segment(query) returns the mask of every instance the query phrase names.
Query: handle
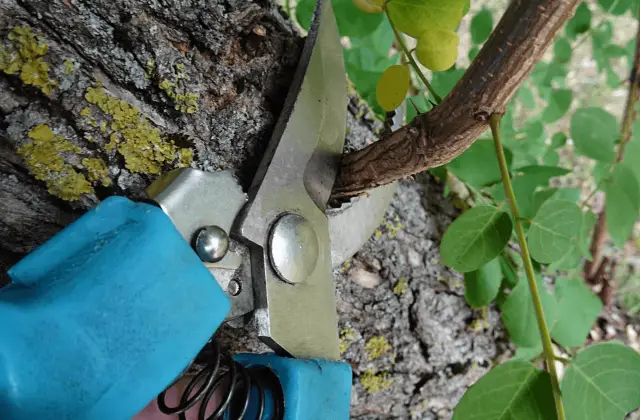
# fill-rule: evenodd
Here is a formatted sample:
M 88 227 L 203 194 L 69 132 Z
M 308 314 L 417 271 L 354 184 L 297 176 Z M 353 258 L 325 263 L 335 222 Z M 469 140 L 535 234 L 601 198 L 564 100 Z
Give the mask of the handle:
M 111 197 L 38 248 L 8 271 L 13 283 L 0 290 L 0 317 L 4 326 L 0 330 L 0 411 L 3 419 L 47 418 L 66 419 L 109 420 L 130 419 L 175 379 L 196 355 L 224 319 L 230 307 L 229 299 L 161 209 L 147 204 L 135 203 L 121 197 Z

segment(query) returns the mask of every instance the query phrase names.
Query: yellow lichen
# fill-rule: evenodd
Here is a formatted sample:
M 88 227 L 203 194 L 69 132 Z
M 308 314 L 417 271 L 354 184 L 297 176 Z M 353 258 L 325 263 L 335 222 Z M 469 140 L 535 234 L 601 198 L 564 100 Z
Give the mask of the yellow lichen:
M 149 120 L 142 115 L 139 110 L 126 102 L 115 98 L 107 94 L 101 86 L 88 88 L 84 98 L 90 103 L 95 105 L 112 120 L 110 127 L 113 132 L 109 136 L 109 142 L 105 146 L 106 150 L 111 151 L 115 149 L 124 157 L 126 168 L 133 172 L 152 174 L 159 174 L 165 164 L 176 164 L 180 166 L 189 166 L 193 158 L 193 153 L 190 149 L 177 147 L 173 141 L 169 141 L 162 137 L 159 130 L 152 125 Z M 101 121 L 101 131 L 106 132 L 106 122 L 104 127 Z
M 400 277 L 400 278 L 395 285 L 393 289 L 393 293 L 398 296 L 401 296 L 405 294 L 408 289 L 408 284 L 407 280 L 403 277 Z
M 393 349 L 385 337 L 379 336 L 381 337 L 373 337 L 366 343 L 365 348 L 367 355 L 370 360 L 378 359 L 388 353 Z
M 98 158 L 83 158 L 82 161 L 82 165 L 86 167 L 88 171 L 89 179 L 93 181 L 101 182 L 105 186 L 111 185 L 112 181 L 109 176 L 109 172 L 107 167 L 105 163 L 102 159 Z
M 344 354 L 350 346 L 355 340 L 355 333 L 351 328 L 346 328 L 341 330 L 339 340 L 339 346 L 340 354 Z
M 79 149 L 61 136 L 55 135 L 49 126 L 43 124 L 36 127 L 27 134 L 33 141 L 18 148 L 18 152 L 25 160 L 30 170 L 37 179 L 45 182 L 50 193 L 65 200 L 78 200 L 82 194 L 93 193 L 93 188 L 83 174 L 79 173 L 69 164 L 64 162 L 63 153 L 67 152 L 80 153 Z
M 80 111 L 80 115 L 86 117 L 90 117 L 91 115 L 91 111 L 89 107 L 85 107 Z
M 198 104 L 199 94 L 190 92 L 178 93 L 178 82 L 181 80 L 189 80 L 184 70 L 184 65 L 179 62 L 176 66 L 176 73 L 174 81 L 166 79 L 161 80 L 159 84 L 160 89 L 164 91 L 166 95 L 174 101 L 176 110 L 189 114 L 197 112 L 199 108 Z
M 72 60 L 68 59 L 66 59 L 63 64 L 64 64 L 64 71 L 66 75 L 70 75 L 74 70 L 74 65 Z
M 41 91 L 47 95 L 51 94 L 54 88 L 59 84 L 49 79 L 49 64 L 42 58 L 48 53 L 48 46 L 27 27 L 19 26 L 15 26 L 8 35 L 9 45 L 0 45 L 0 70 L 7 74 L 19 74 L 20 79 L 26 84 L 35 86 L 41 89 Z
M 360 377 L 360 382 L 366 391 L 371 394 L 374 394 L 391 386 L 393 379 L 389 378 L 389 374 L 385 372 L 383 373 L 377 374 L 371 369 L 367 369 Z

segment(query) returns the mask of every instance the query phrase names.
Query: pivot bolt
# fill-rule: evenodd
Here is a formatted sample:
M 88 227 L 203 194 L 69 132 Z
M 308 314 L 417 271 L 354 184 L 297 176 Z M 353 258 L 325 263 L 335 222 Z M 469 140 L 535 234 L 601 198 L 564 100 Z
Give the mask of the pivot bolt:
M 195 250 L 202 261 L 209 263 L 214 263 L 223 259 L 227 252 L 229 247 L 229 238 L 226 232 L 218 226 L 213 225 L 211 226 L 207 226 L 199 230 L 196 236 L 195 243 Z
M 319 246 L 317 236 L 311 223 L 302 216 L 294 214 L 285 214 L 278 219 L 272 228 L 269 240 L 269 252 L 271 264 L 280 278 L 288 283 L 295 284 L 303 282 L 314 271 L 319 253 Z

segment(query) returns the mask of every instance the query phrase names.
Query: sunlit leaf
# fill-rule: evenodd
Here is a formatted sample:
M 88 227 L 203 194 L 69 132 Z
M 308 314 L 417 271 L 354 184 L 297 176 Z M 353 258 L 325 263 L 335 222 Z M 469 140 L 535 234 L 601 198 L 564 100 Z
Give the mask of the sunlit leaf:
M 387 3 L 388 13 L 392 21 L 400 31 L 415 38 L 419 38 L 425 30 L 437 28 L 453 31 L 458 25 L 462 17 L 462 13 L 466 3 L 466 0 L 392 0 Z
M 403 65 L 396 65 L 388 67 L 378 81 L 376 88 L 376 99 L 379 105 L 387 112 L 395 110 L 404 100 L 410 85 L 410 72 L 407 66 Z
M 442 29 L 435 27 L 425 31 L 418 39 L 415 53 L 417 58 L 424 66 L 433 71 L 443 71 L 452 67 L 456 61 L 458 50 L 459 38 L 458 34 L 450 30 Z

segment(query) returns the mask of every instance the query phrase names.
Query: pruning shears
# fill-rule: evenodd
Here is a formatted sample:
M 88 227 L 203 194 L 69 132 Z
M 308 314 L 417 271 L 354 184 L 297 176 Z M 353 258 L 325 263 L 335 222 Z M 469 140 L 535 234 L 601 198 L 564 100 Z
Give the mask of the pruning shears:
M 166 414 L 180 414 L 211 397 L 216 387 L 227 387 L 213 418 L 278 418 L 293 419 L 348 418 L 352 369 L 339 361 L 336 303 L 334 294 L 328 221 L 325 209 L 337 173 L 345 135 L 347 93 L 341 46 L 330 0 L 320 0 L 282 113 L 249 192 L 245 192 L 230 172 L 207 173 L 190 168 L 167 172 L 148 188 L 153 203 L 134 202 L 122 197 L 110 197 L 42 245 L 9 270 L 12 283 L 0 291 L 0 419 L 129 419 L 160 394 L 158 405 Z M 227 361 L 215 346 L 208 365 L 195 376 L 192 390 L 187 389 L 176 407 L 165 402 L 163 391 L 178 379 L 223 322 L 249 329 L 275 352 L 261 355 L 244 354 Z M 201 419 L 211 415 L 202 411 Z

